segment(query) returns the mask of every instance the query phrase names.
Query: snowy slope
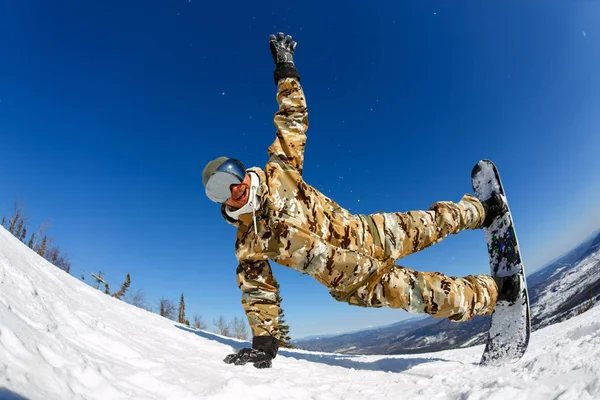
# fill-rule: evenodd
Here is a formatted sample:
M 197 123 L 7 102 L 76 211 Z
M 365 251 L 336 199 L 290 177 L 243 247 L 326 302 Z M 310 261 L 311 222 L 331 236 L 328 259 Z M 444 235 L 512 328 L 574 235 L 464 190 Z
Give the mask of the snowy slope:
M 600 248 L 583 259 L 571 266 L 556 270 L 553 276 L 549 277 L 549 283 L 543 289 L 536 293 L 537 301 L 532 307 L 532 315 L 540 319 L 546 318 L 558 312 L 567 305 L 571 304 L 568 300 L 575 299 L 579 299 L 575 304 L 579 304 L 583 301 L 589 299 L 588 289 L 596 287 L 600 281 Z
M 285 399 L 468 399 L 599 399 L 600 393 L 600 306 L 565 322 L 542 329 L 533 334 L 529 350 L 521 362 L 501 368 L 477 366 L 483 347 L 478 347 L 409 356 L 338 356 L 331 354 L 285 350 L 276 359 L 271 370 L 258 370 L 251 366 L 230 366 L 221 362 L 225 355 L 247 344 L 205 332 L 188 329 L 166 319 L 107 296 L 59 270 L 32 252 L 4 229 L 0 227 L 0 399 Z

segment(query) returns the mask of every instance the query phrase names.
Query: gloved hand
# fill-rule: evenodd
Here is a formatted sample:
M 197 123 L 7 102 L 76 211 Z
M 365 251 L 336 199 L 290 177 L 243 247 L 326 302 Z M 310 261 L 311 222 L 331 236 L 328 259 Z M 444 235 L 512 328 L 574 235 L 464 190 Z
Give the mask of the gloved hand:
M 275 83 L 277 84 L 281 78 L 292 77 L 300 79 L 298 72 L 295 67 L 293 57 L 297 43 L 293 41 L 290 35 L 285 36 L 282 32 L 279 32 L 277 36 L 270 34 L 270 49 L 276 68 L 274 74 Z
M 271 360 L 274 358 L 269 354 L 262 350 L 247 348 L 243 348 L 236 353 L 228 355 L 224 360 L 225 363 L 230 364 L 239 365 L 243 365 L 249 362 L 253 363 L 255 367 L 260 369 L 265 368 L 270 368 L 272 364 Z
M 273 58 L 276 65 L 283 63 L 289 63 L 294 64 L 293 57 L 297 43 L 293 41 L 291 35 L 284 36 L 283 32 L 279 32 L 277 37 L 273 34 L 270 35 L 270 47 Z

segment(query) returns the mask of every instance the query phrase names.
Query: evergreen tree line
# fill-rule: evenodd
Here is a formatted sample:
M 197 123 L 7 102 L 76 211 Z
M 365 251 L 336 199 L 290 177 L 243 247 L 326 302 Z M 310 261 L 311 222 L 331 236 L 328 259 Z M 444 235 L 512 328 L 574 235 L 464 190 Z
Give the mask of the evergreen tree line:
M 67 254 L 61 250 L 59 246 L 55 244 L 53 239 L 47 236 L 45 232 L 48 227 L 48 223 L 46 220 L 35 232 L 29 233 L 27 223 L 30 217 L 24 213 L 24 203 L 16 200 L 12 215 L 8 219 L 3 216 L 0 224 L 18 239 L 25 244 L 31 249 L 51 263 L 69 274 L 71 267 L 71 262 Z
M 27 222 L 30 216 L 24 214 L 24 203 L 16 201 L 13 212 L 10 218 L 2 217 L 1 225 L 21 241 L 38 254 L 62 270 L 70 274 L 71 263 L 67 254 L 59 248 L 52 238 L 48 237 L 45 233 L 49 223 L 44 222 L 38 230 L 27 236 L 28 232 Z M 146 294 L 140 289 L 133 293 L 129 293 L 131 278 L 129 272 L 126 276 L 125 280 L 118 291 L 111 293 L 109 285 L 104 279 L 102 271 L 92 275 L 96 280 L 96 289 L 100 289 L 100 282 L 104 285 L 104 293 L 118 299 L 151 312 L 155 312 L 168 319 L 202 330 L 207 330 L 208 326 L 199 314 L 193 314 L 191 324 L 185 313 L 184 295 L 182 292 L 178 306 L 172 301 L 163 297 L 159 301 L 155 311 L 146 301 Z M 247 321 L 241 318 L 235 317 L 229 322 L 225 317 L 221 316 L 212 322 L 216 333 L 225 336 L 245 340 L 250 340 Z M 291 339 L 289 334 L 290 328 L 286 323 L 283 309 L 279 308 L 278 329 L 280 333 L 280 347 L 292 348 Z M 282 300 L 278 293 L 277 299 L 280 305 Z M 85 277 L 82 273 L 81 280 L 85 281 Z
M 208 330 L 208 326 L 203 319 L 201 315 L 195 314 L 191 322 L 186 316 L 185 307 L 184 294 L 182 292 L 178 308 L 173 301 L 162 297 L 158 303 L 158 314 L 169 319 L 197 329 Z M 229 321 L 223 316 L 220 316 L 212 322 L 215 333 L 224 336 L 244 340 L 250 340 L 251 336 L 249 333 L 247 319 L 235 317 Z M 285 324 L 285 321 L 282 308 L 280 309 L 279 324 L 280 335 L 280 347 L 294 348 L 290 341 L 289 330 L 289 326 Z

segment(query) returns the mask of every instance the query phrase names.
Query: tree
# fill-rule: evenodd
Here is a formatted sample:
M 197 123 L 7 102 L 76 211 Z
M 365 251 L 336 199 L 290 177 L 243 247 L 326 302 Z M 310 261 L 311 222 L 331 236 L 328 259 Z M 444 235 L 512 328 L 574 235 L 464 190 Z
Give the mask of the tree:
M 125 295 L 131 283 L 130 275 L 129 272 L 126 276 L 126 280 L 125 281 L 122 285 L 119 291 L 112 294 L 111 296 L 121 300 L 124 295 Z
M 294 346 L 290 343 L 291 339 L 289 333 L 290 329 L 289 325 L 286 324 L 284 312 L 280 306 L 279 310 L 278 321 L 278 325 L 277 329 L 279 332 L 279 343 L 281 347 L 288 348 L 293 348 Z M 283 300 L 279 294 L 279 290 L 278 290 L 276 298 L 278 304 L 281 304 Z M 275 283 L 276 288 L 279 289 L 279 285 L 278 283 Z
M 66 254 L 62 253 L 58 245 L 52 245 L 48 249 L 43 256 L 54 265 L 68 273 L 70 272 L 71 264 L 69 258 Z
M 186 320 L 185 315 L 185 305 L 183 292 L 181 295 L 179 307 L 178 316 L 178 322 L 181 323 L 185 323 Z
M 174 304 L 170 300 L 163 298 L 160 299 L 159 304 L 160 315 L 166 318 L 173 320 L 175 320 L 175 310 L 176 308 Z
M 109 288 L 109 284 L 107 283 L 105 283 L 105 289 L 104 293 L 108 295 L 109 294 L 110 294 Z
M 22 241 L 24 239 L 22 239 L 26 233 L 26 228 L 24 225 L 24 221 L 22 220 L 20 220 L 18 224 L 15 232 L 14 235 L 16 237 L 20 240 Z
M 21 232 L 23 228 L 23 220 L 19 221 L 14 230 L 13 235 L 18 238 L 20 237 Z
M 135 293 L 131 294 L 130 292 L 127 296 L 127 297 L 126 301 L 131 304 L 139 308 L 144 309 L 148 311 L 152 311 L 150 307 L 148 305 L 146 301 L 146 294 L 140 289 L 138 289 Z
M 70 273 L 71 263 L 69 257 L 64 253 L 59 253 L 54 264 L 56 266 L 62 270 L 68 273 Z
M 246 321 L 240 318 L 236 317 L 235 317 L 231 325 L 232 325 L 233 333 L 234 337 L 238 339 L 247 340 L 248 338 L 248 333 Z
M 58 246 L 53 246 L 53 247 L 47 250 L 45 256 L 46 259 L 52 263 L 55 264 L 60 252 Z
M 29 217 L 24 214 L 24 202 L 15 200 L 13 214 L 9 222 L 9 230 L 12 234 L 18 238 L 20 238 L 21 232 L 25 224 Z
M 43 257 L 45 255 L 47 243 L 47 238 L 45 235 L 40 245 L 37 249 L 36 251 L 39 255 Z
M 34 239 L 32 242 L 32 246 L 29 247 L 31 248 L 37 251 L 37 250 L 40 246 L 41 245 L 40 238 L 45 237 L 44 233 L 49 226 L 50 224 L 48 220 L 47 220 L 42 223 L 38 229 L 34 234 Z
M 197 329 L 207 330 L 207 325 L 203 322 L 202 317 L 199 315 L 194 315 L 193 318 L 193 327 Z
M 213 323 L 216 329 L 216 333 L 220 335 L 230 337 L 231 335 L 231 330 L 229 325 L 226 320 L 223 316 L 220 316 L 218 320 L 213 321 Z
M 31 235 L 27 245 L 38 254 L 58 267 L 68 273 L 70 273 L 71 263 L 67 255 L 61 252 L 58 246 L 52 244 L 53 240 L 42 234 L 49 223 L 45 220 L 37 231 Z M 16 199 L 12 216 L 8 222 L 8 230 L 17 238 L 24 243 L 27 233 L 27 221 L 30 217 L 24 214 L 24 202 L 20 202 Z M 5 225 L 6 220 L 3 216 L 2 225 Z M 37 241 L 43 236 L 41 242 Z

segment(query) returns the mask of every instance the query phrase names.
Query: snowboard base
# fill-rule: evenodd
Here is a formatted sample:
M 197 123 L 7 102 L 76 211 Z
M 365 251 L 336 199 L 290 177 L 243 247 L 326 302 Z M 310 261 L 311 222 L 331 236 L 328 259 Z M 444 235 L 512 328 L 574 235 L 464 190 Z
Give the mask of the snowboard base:
M 499 283 L 516 286 L 502 288 L 491 318 L 487 341 L 480 365 L 501 365 L 519 360 L 524 354 L 528 345 L 531 327 L 528 295 L 524 267 L 510 210 L 507 203 L 507 212 L 495 218 L 490 225 L 484 229 L 490 261 L 490 275 L 495 278 L 512 277 L 514 279 L 494 279 Z M 481 160 L 474 167 L 472 173 L 472 184 L 476 196 L 482 202 L 488 199 L 495 193 L 499 193 L 506 203 L 506 196 L 496 166 L 490 160 Z M 503 298 L 505 293 L 513 293 L 507 298 Z

